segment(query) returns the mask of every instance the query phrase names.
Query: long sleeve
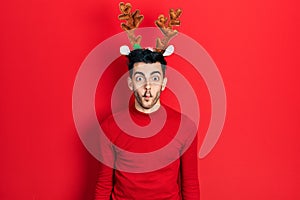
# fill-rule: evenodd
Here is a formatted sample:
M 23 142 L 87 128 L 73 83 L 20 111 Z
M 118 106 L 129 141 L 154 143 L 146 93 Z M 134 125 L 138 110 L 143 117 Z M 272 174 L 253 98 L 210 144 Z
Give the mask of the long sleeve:
M 111 168 L 101 163 L 100 166 L 99 171 L 99 175 L 96 187 L 95 198 L 95 200 L 110 200 L 111 192 L 112 194 L 113 184 L 113 174 L 114 170 Z
M 99 171 L 98 173 L 98 177 L 95 194 L 95 200 L 110 200 L 113 188 L 113 183 L 114 169 L 113 169 L 115 157 L 115 153 L 111 143 L 103 137 L 100 137 L 101 142 L 100 143 L 99 150 L 100 160 L 104 163 L 100 163 Z M 101 125 L 104 131 L 107 131 L 110 125 L 107 121 Z
M 200 198 L 200 192 L 198 176 L 197 155 L 197 136 L 196 136 L 188 149 L 184 153 L 181 157 L 180 159 L 181 163 L 181 182 L 182 194 L 183 200 L 199 200 Z

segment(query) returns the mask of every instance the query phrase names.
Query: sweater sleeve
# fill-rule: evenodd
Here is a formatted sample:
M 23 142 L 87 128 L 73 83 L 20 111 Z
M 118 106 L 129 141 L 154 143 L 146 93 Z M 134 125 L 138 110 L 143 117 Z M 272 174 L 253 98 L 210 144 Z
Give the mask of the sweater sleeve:
M 181 163 L 181 188 L 183 200 L 199 200 L 200 198 L 200 192 L 198 176 L 198 169 L 197 162 L 198 164 L 197 157 L 197 136 L 196 136 L 190 146 L 184 153 L 181 157 L 180 159 Z
M 95 200 L 110 200 L 113 188 L 113 178 L 114 172 L 113 165 L 114 167 L 115 154 L 114 149 L 111 143 L 103 138 L 99 138 L 101 139 L 99 150 L 100 160 L 104 163 L 100 163 L 100 165 L 98 173 L 98 177 L 95 194 Z M 103 123 L 101 125 L 104 131 L 107 131 L 109 126 L 108 123 Z M 108 166 L 104 164 L 108 164 L 110 166 Z
M 110 200 L 111 195 L 113 187 L 113 169 L 101 163 L 100 164 L 98 181 L 97 182 L 95 196 L 95 200 Z

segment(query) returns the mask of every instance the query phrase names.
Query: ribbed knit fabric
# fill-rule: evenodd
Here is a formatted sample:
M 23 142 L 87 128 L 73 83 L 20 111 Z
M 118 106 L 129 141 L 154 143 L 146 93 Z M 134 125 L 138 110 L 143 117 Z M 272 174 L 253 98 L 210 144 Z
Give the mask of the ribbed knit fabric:
M 103 145 L 100 147 L 100 151 L 103 155 L 104 159 L 112 161 L 110 167 L 103 164 L 100 165 L 98 181 L 96 191 L 95 200 L 192 200 L 199 200 L 200 196 L 197 166 L 197 137 L 195 137 L 196 129 L 194 123 L 185 116 L 170 108 L 164 105 L 162 108 L 150 114 L 147 114 L 137 111 L 134 106 L 130 107 L 128 116 L 128 110 L 120 112 L 106 119 L 101 125 L 106 135 L 114 145 L 108 144 L 108 148 Z M 144 127 L 150 125 L 152 119 L 161 117 L 165 113 L 167 117 L 162 128 L 155 134 L 149 137 L 142 137 L 143 132 L 137 133 L 141 136 L 126 134 L 116 123 L 115 118 L 122 121 L 131 120 L 137 125 Z M 164 153 L 159 153 L 156 157 L 144 160 L 141 157 L 141 161 L 122 152 L 123 150 L 136 153 L 140 155 L 158 151 L 166 147 L 166 145 L 169 145 L 170 152 Z M 160 167 L 153 171 L 150 167 L 156 167 Z M 177 134 L 180 128 L 181 135 Z

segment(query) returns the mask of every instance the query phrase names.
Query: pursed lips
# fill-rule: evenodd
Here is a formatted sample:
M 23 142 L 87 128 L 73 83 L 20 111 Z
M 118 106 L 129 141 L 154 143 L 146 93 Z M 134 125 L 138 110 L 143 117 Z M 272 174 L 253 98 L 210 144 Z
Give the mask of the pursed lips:
M 151 93 L 152 92 L 146 91 L 143 96 L 143 97 L 148 99 L 149 98 L 153 97 Z

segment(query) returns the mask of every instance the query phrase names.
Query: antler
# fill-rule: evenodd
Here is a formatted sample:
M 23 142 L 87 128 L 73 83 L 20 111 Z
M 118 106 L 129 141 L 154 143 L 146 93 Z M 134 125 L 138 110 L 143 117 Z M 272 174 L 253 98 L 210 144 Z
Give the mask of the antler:
M 127 22 L 125 23 L 121 23 L 121 27 L 127 34 L 130 42 L 133 47 L 138 48 L 140 47 L 140 43 L 142 38 L 139 34 L 139 36 L 135 36 L 134 32 L 136 28 L 137 28 L 144 18 L 144 16 L 142 15 L 140 15 L 140 11 L 138 10 L 137 10 L 132 13 L 131 12 L 132 7 L 130 3 L 123 4 L 125 3 L 121 2 L 119 5 L 120 10 L 122 14 L 121 13 L 118 17 L 119 20 L 124 20 Z
M 177 9 L 175 12 L 174 9 L 170 9 L 169 13 L 170 19 L 168 23 L 167 22 L 168 18 L 161 14 L 155 22 L 155 24 L 159 27 L 162 32 L 164 36 L 163 39 L 157 38 L 156 45 L 156 51 L 161 52 L 162 52 L 167 48 L 169 41 L 179 32 L 176 30 L 172 30 L 173 26 L 179 26 L 180 24 L 179 18 L 182 12 L 182 10 L 181 9 Z

